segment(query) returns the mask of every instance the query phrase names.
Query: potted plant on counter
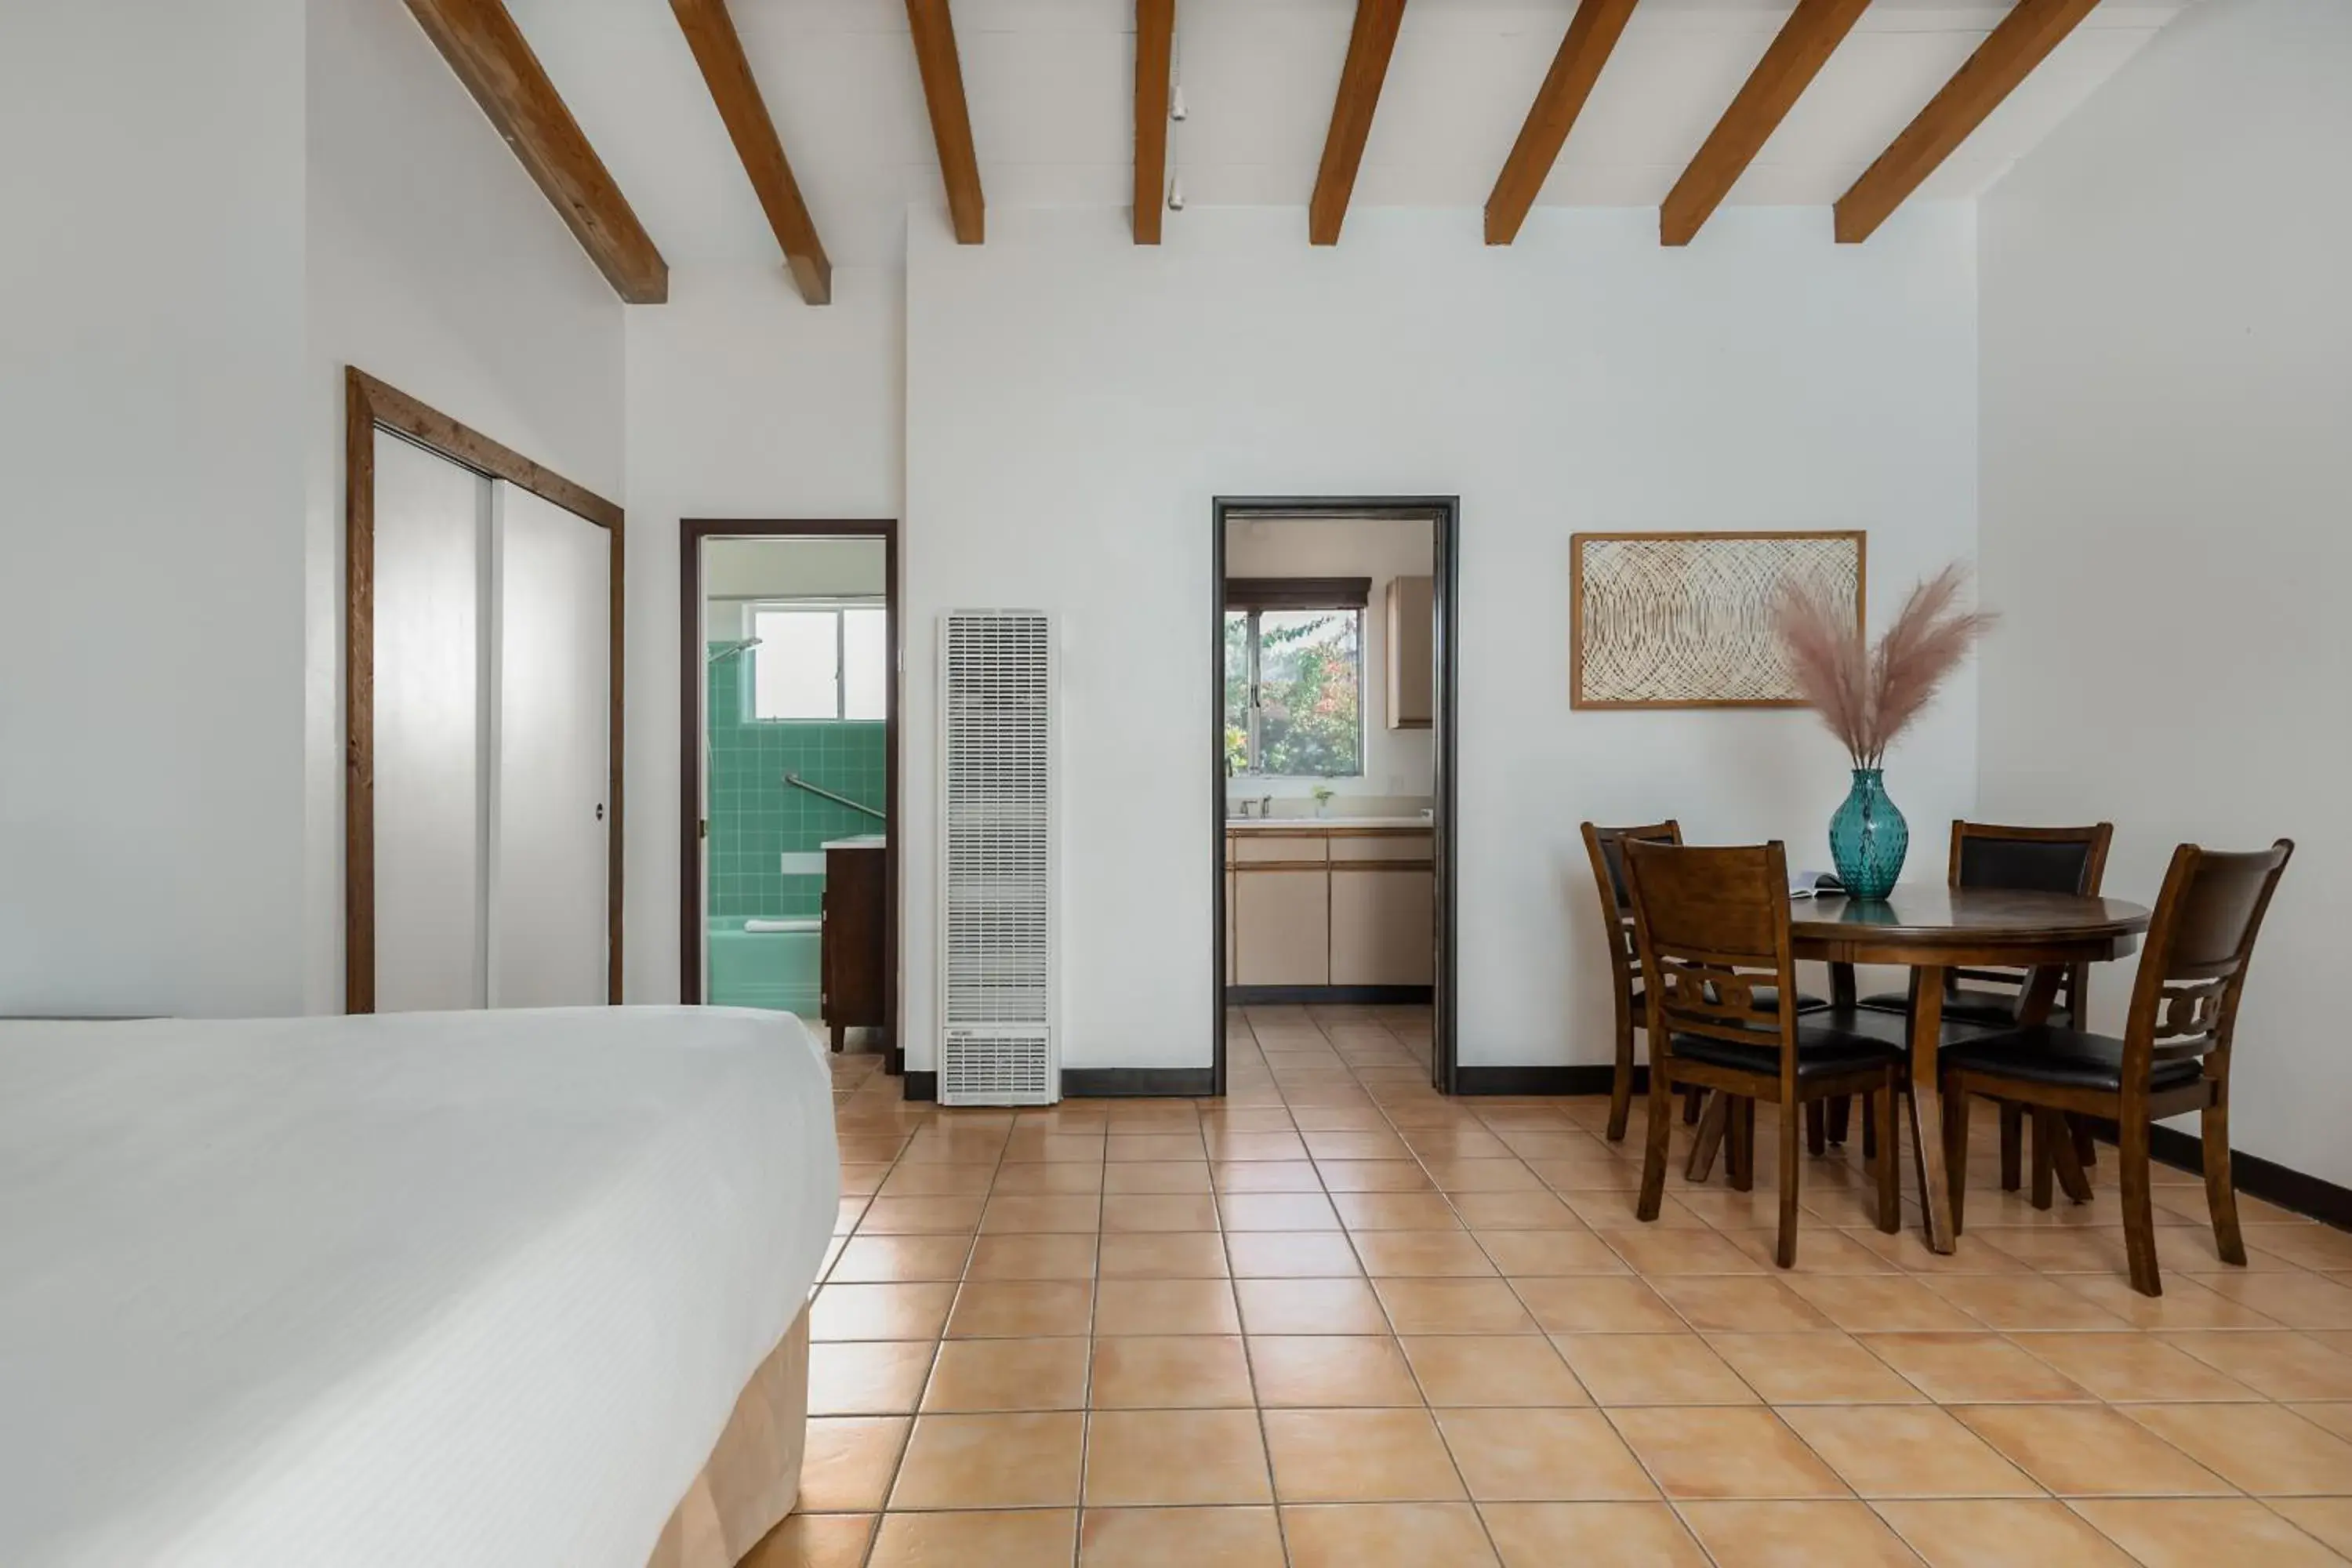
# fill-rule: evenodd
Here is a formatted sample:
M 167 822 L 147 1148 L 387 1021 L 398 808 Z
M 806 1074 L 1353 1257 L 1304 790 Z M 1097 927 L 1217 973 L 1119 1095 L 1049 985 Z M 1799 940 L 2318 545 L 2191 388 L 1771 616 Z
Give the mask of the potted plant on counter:
M 1850 607 L 1839 609 L 1798 588 L 1785 590 L 1778 607 L 1778 628 L 1800 696 L 1848 750 L 1853 770 L 1851 790 L 1830 821 L 1830 845 L 1835 869 L 1850 898 L 1885 899 L 1899 877 L 1908 848 L 1907 823 L 1884 790 L 1884 754 L 1931 701 L 1937 689 L 1991 622 L 1990 615 L 1958 606 L 1966 572 L 1957 562 L 1916 587 L 1874 648 L 1866 647 Z

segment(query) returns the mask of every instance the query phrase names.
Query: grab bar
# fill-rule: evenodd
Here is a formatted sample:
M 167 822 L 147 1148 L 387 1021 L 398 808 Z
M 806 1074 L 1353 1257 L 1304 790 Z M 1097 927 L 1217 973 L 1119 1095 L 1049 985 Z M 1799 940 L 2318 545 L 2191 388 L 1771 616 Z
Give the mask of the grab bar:
M 808 783 L 796 773 L 787 773 L 782 781 L 786 785 L 794 787 L 876 818 L 887 821 L 887 814 L 849 798 Z

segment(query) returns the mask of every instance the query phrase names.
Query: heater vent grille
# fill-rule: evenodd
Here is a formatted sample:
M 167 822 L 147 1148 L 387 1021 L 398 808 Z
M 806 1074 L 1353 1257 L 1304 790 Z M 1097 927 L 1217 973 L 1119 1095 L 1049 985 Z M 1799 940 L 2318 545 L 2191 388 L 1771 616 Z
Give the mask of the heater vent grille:
M 959 611 L 944 616 L 942 634 L 941 1100 L 946 1103 L 1034 1103 L 1059 1098 L 1051 1035 L 1055 957 L 1053 910 L 1053 649 L 1050 620 L 1040 613 Z

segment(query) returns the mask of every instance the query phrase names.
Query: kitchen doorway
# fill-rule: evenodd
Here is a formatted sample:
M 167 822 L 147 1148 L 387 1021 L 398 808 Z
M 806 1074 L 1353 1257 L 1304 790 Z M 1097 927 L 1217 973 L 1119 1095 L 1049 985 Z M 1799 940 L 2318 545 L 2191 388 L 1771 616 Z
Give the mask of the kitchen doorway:
M 1212 645 L 1213 1094 L 1226 1093 L 1229 1009 L 1236 1006 L 1425 1005 L 1429 1010 L 1429 1076 L 1441 1093 L 1456 1091 L 1456 619 L 1459 503 L 1455 498 L 1219 498 L 1213 507 Z
M 889 1073 L 902 1070 L 898 802 L 900 684 L 898 533 L 896 521 L 686 520 L 680 526 L 680 976 L 682 1001 L 791 1011 L 842 1048 L 878 1048 Z

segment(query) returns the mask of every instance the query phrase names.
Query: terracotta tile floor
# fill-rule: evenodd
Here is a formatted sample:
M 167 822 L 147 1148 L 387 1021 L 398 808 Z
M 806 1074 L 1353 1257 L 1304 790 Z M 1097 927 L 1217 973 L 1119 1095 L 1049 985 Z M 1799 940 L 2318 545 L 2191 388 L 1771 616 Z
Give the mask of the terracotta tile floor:
M 1631 1220 L 1643 1125 L 1608 1144 L 1603 1100 L 1444 1100 L 1428 1089 L 1423 1009 L 1252 1009 L 1233 1018 L 1230 1097 L 1221 1101 L 1079 1101 L 1018 1115 L 906 1105 L 868 1058 L 835 1058 L 845 1201 L 814 1311 L 806 1509 L 753 1554 L 755 1568 L 969 1565 L 1467 1565 L 2345 1562 L 2352 1531 L 2352 1237 L 2249 1202 L 2250 1269 L 2218 1263 L 2194 1178 L 2158 1172 L 2164 1298 L 2127 1289 L 2108 1157 L 2090 1205 L 2040 1212 L 1998 1189 L 1994 1117 L 1977 1117 L 1966 1235 L 1948 1258 L 1918 1245 L 1913 1192 L 1900 1237 L 1872 1229 L 1858 1144 L 1803 1163 L 1805 1222 L 1795 1270 L 1773 1268 L 1769 1110 L 1755 1194 L 1683 1181 L 1681 1126 L 1664 1222 Z

